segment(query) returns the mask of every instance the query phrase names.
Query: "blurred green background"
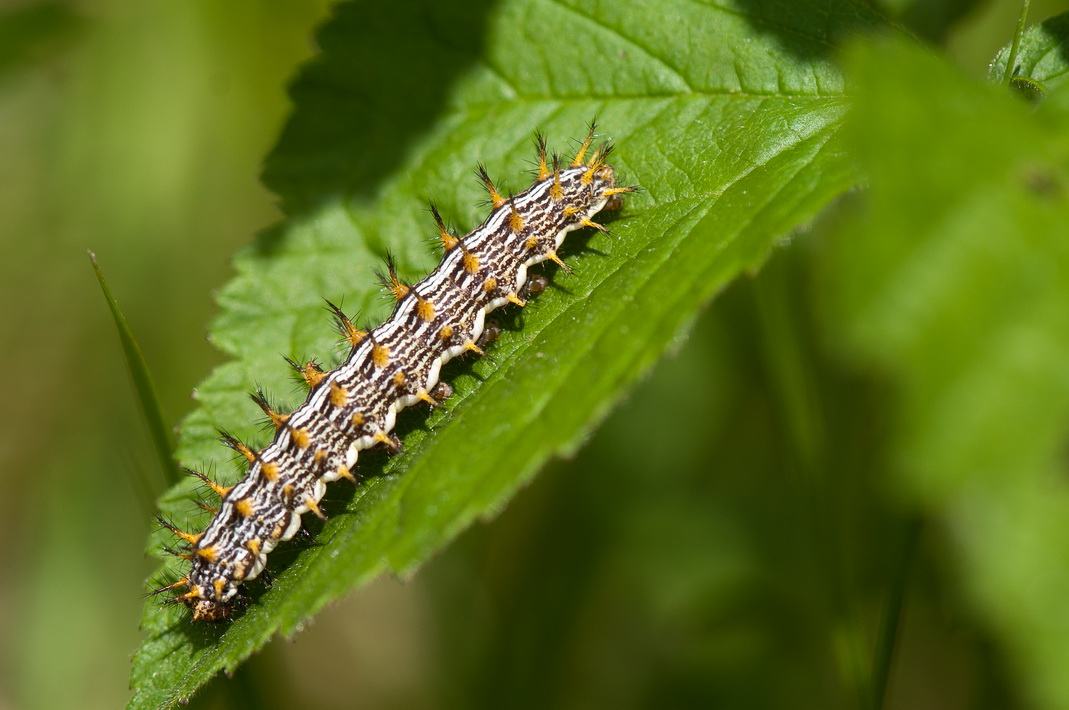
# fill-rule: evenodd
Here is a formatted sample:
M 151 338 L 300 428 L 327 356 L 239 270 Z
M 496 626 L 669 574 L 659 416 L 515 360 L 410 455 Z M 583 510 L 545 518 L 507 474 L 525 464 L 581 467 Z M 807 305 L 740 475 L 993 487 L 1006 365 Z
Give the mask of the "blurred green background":
M 820 241 L 817 235 L 777 254 L 758 279 L 740 281 L 714 303 L 691 336 L 603 427 L 577 459 L 554 464 L 495 521 L 470 531 L 408 584 L 383 579 L 327 610 L 292 643 L 277 642 L 195 701 L 204 707 L 623 706 L 857 707 L 848 682 L 858 655 L 854 628 L 875 628 L 906 540 L 882 538 L 882 529 L 918 530 L 919 524 L 892 504 L 878 466 L 883 422 L 853 419 L 888 394 L 881 383 L 843 367 L 823 349 L 813 313 L 809 241 Z M 329 10 L 328 2 L 114 2 L 8 3 L 0 9 L 0 279 L 4 315 L 0 323 L 8 399 L 0 443 L 0 473 L 8 493 L 0 502 L 0 530 L 9 542 L 0 585 L 0 708 L 113 708 L 125 702 L 130 656 L 138 643 L 143 578 L 155 567 L 142 553 L 161 479 L 108 314 L 85 253 L 95 251 L 155 376 L 165 416 L 173 424 L 191 409 L 190 390 L 220 359 L 203 337 L 233 251 L 280 216 L 256 176 L 287 115 L 286 82 L 313 51 L 312 31 Z M 999 652 L 976 619 L 954 602 L 939 535 L 923 536 L 912 573 L 907 616 L 889 706 L 919 708 L 1007 707 L 1020 701 Z M 1008 41 L 1020 6 L 1015 2 L 887 1 L 888 12 L 946 50 L 969 73 L 981 78 L 997 49 Z M 835 497 L 813 500 L 807 476 L 832 477 Z M 815 549 L 810 541 L 827 533 L 843 541 L 840 550 Z M 1034 22 L 1065 8 L 1059 2 L 1036 3 Z M 850 570 L 846 590 L 835 579 L 829 568 Z M 847 606 L 865 618 L 841 618 Z

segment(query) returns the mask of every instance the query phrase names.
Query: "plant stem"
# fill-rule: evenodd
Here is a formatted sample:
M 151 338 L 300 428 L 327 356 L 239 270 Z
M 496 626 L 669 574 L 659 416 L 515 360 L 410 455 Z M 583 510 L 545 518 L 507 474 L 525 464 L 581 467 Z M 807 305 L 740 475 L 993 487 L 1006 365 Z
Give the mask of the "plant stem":
M 872 693 L 871 709 L 880 710 L 885 706 L 887 689 L 895 650 L 898 643 L 900 624 L 906 591 L 915 554 L 923 524 L 920 518 L 915 518 L 908 523 L 902 550 L 889 593 L 874 652 L 870 686 Z
M 1030 0 L 1022 0 L 1022 6 L 1007 62 L 1003 79 L 1003 83 L 1008 85 L 1013 76 L 1015 64 L 1027 17 Z
M 856 695 L 859 708 L 866 708 L 866 703 L 873 695 L 868 654 L 854 596 L 848 580 L 847 562 L 840 544 L 844 534 L 841 510 L 837 506 L 828 454 L 824 404 L 821 400 L 819 375 L 813 352 L 805 345 L 804 324 L 797 306 L 800 287 L 791 280 L 798 268 L 798 255 L 783 253 L 765 263 L 759 279 L 754 281 L 754 293 L 766 370 L 785 440 L 799 500 L 810 528 L 812 552 L 830 624 L 829 632 L 830 646 L 844 688 Z

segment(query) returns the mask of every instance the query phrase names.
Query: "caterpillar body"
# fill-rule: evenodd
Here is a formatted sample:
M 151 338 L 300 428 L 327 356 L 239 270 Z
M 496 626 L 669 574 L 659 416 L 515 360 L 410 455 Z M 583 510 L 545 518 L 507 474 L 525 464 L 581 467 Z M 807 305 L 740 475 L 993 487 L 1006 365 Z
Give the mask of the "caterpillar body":
M 189 545 L 177 554 L 191 562 L 185 576 L 153 593 L 178 590 L 166 603 L 185 604 L 195 620 L 217 621 L 231 617 L 242 584 L 260 575 L 273 548 L 299 531 L 304 512 L 324 517 L 319 505 L 328 483 L 342 478 L 357 481 L 352 472 L 360 451 L 379 444 L 395 450 L 401 445 L 392 432 L 398 411 L 422 401 L 436 407 L 441 396 L 440 370 L 447 361 L 468 351 L 483 355 L 479 342 L 486 328 L 486 313 L 510 303 L 523 307 L 529 267 L 549 259 L 568 270 L 556 252 L 569 232 L 585 227 L 607 231 L 591 218 L 604 208 L 618 209 L 622 195 L 636 188 L 617 185 L 613 169 L 606 161 L 612 149 L 607 142 L 586 157 L 594 137 L 593 125 L 573 160 L 564 166 L 556 155 L 548 159 L 545 139 L 537 133 L 538 171 L 534 184 L 514 196 L 503 198 L 481 166 L 478 173 L 490 196 L 492 212 L 480 226 L 461 238 L 448 231 L 436 209 L 431 207 L 446 254 L 431 274 L 413 286 L 402 283 L 391 264 L 383 282 L 397 301 L 391 317 L 368 332 L 360 331 L 336 306 L 328 303 L 351 350 L 344 364 L 326 373 L 313 364 L 294 365 L 310 388 L 306 401 L 289 415 L 272 411 L 261 391 L 252 396 L 276 426 L 274 440 L 258 452 L 224 433 L 221 440 L 248 459 L 247 473 L 238 484 L 228 488 L 195 471 L 222 499 L 215 514 L 201 534 L 185 533 L 161 517 L 160 522 Z

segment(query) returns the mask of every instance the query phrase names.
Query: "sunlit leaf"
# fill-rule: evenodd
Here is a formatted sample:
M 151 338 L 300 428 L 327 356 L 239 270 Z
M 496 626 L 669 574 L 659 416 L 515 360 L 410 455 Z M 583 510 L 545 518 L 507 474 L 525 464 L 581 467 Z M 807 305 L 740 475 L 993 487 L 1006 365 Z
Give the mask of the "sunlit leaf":
M 133 707 L 169 705 L 186 698 L 220 669 L 232 669 L 276 633 L 293 634 L 323 605 L 384 571 L 407 575 L 473 521 L 493 516 L 548 458 L 570 453 L 694 318 L 698 308 L 735 276 L 759 267 L 777 238 L 806 221 L 855 179 L 836 137 L 845 106 L 841 79 L 827 53 L 839 36 L 874 22 L 862 3 L 833 2 L 810 15 L 785 2 L 725 9 L 682 2 L 620 12 L 610 5 L 518 1 L 460 9 L 434 4 L 342 4 L 318 37 L 324 52 L 294 84 L 295 113 L 268 165 L 266 181 L 279 194 L 289 217 L 237 256 L 235 279 L 223 289 L 213 339 L 233 357 L 197 390 L 202 407 L 184 422 L 180 458 L 195 465 L 224 459 L 213 432 L 220 427 L 253 442 L 266 443 L 247 393 L 258 382 L 292 407 L 300 402 L 279 355 L 327 360 L 335 350 L 323 297 L 378 320 L 387 311 L 371 275 L 388 249 L 396 256 L 403 275 L 416 280 L 438 259 L 426 243 L 435 233 L 424 205 L 432 197 L 449 221 L 469 227 L 482 219 L 484 198 L 472 173 L 477 161 L 513 191 L 526 187 L 536 128 L 562 153 L 593 117 L 618 146 L 612 160 L 625 181 L 643 187 L 608 224 L 614 235 L 575 235 L 563 253 L 575 273 L 550 270 L 552 287 L 518 315 L 493 349 L 493 361 L 451 364 L 444 375 L 457 389 L 444 412 L 402 416 L 404 452 L 390 460 L 369 453 L 360 460 L 365 482 L 354 493 L 336 484 L 324 503 L 331 520 L 318 532 L 317 545 L 272 555 L 284 563 L 270 590 L 253 590 L 251 607 L 230 625 L 191 627 L 184 609 L 149 606 L 143 622 L 150 636 L 135 659 Z M 180 523 L 204 524 L 191 514 L 188 485 L 171 492 L 163 509 Z M 220 463 L 220 477 L 233 481 L 241 472 Z

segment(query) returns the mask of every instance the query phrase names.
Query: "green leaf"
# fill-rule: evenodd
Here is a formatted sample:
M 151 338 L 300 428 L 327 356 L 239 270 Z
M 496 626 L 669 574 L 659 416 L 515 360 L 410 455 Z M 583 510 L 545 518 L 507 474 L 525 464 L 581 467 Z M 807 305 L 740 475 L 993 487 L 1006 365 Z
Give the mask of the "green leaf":
M 1036 83 L 1047 91 L 1055 89 L 1063 84 L 1069 76 L 1069 13 L 1062 13 L 1024 31 L 1014 61 L 1015 66 L 1010 68 L 1015 81 L 1023 82 L 1030 86 Z M 1013 47 L 1012 42 L 1001 49 L 990 66 L 989 77 L 992 81 L 1001 81 L 1005 75 Z
M 191 466 L 221 459 L 214 429 L 223 428 L 254 444 L 267 442 L 256 426 L 258 412 L 245 393 L 259 383 L 294 407 L 300 402 L 279 355 L 303 359 L 337 352 L 322 299 L 344 303 L 376 323 L 387 311 L 372 275 L 389 249 L 405 277 L 420 279 L 438 260 L 426 242 L 435 232 L 424 207 L 431 196 L 449 221 L 469 227 L 485 217 L 484 196 L 472 174 L 477 161 L 514 191 L 527 186 L 533 132 L 540 128 L 563 153 L 594 115 L 618 148 L 612 159 L 624 182 L 643 187 L 608 224 L 614 235 L 573 235 L 562 252 L 575 273 L 551 270 L 552 286 L 519 314 L 504 314 L 506 329 L 487 361 L 450 363 L 443 375 L 457 390 L 442 412 L 405 414 L 399 424 L 405 451 L 391 459 L 365 451 L 358 472 L 367 479 L 354 493 L 342 484 L 332 487 L 324 506 L 331 519 L 317 532 L 317 545 L 272 554 L 277 576 L 269 591 L 252 585 L 248 611 L 228 625 L 190 625 L 185 609 L 147 605 L 143 623 L 150 636 L 134 659 L 132 707 L 170 706 L 187 698 L 220 669 L 232 670 L 276 633 L 292 635 L 325 604 L 383 572 L 407 575 L 475 520 L 492 518 L 549 457 L 569 455 L 664 351 L 682 340 L 699 307 L 740 273 L 759 268 L 776 239 L 805 222 L 855 179 L 836 137 L 844 108 L 842 79 L 826 54 L 841 34 L 878 23 L 861 2 L 829 2 L 807 13 L 786 2 L 723 9 L 680 1 L 622 11 L 605 3 L 517 1 L 449 6 L 440 3 L 342 4 L 319 35 L 323 54 L 303 71 L 292 89 L 296 110 L 269 162 L 265 180 L 280 196 L 289 217 L 237 256 L 237 275 L 219 296 L 222 312 L 212 330 L 215 343 L 234 358 L 197 388 L 201 407 L 185 421 L 179 456 Z M 205 522 L 191 515 L 191 483 L 173 490 L 161 505 L 165 513 L 195 528 Z M 219 465 L 219 476 L 229 482 L 242 474 L 235 467 Z M 156 534 L 150 546 L 157 554 L 165 536 Z
M 1069 584 L 1069 502 L 1065 450 L 1069 419 L 1069 239 L 1069 112 L 1050 101 L 1034 110 L 997 87 L 970 82 L 922 50 L 895 45 L 861 50 L 853 58 L 858 93 L 852 137 L 872 183 L 864 214 L 846 224 L 829 244 L 822 288 L 829 323 L 855 358 L 876 366 L 894 384 L 894 426 L 887 456 L 898 492 L 934 522 L 933 532 L 948 536 L 957 567 L 946 572 L 950 579 L 959 580 L 972 614 L 989 625 L 1018 675 L 1025 695 L 1035 707 L 1069 707 L 1069 681 L 1063 667 L 1069 652 L 1067 588 Z

